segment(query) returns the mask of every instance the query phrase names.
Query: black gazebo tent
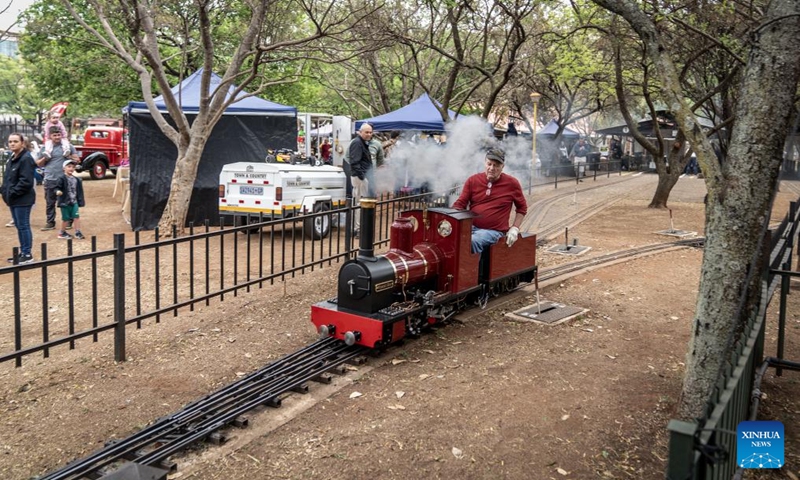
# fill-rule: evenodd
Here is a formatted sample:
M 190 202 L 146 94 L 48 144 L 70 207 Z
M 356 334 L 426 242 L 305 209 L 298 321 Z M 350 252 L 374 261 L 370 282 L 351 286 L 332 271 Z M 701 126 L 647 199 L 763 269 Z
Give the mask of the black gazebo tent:
M 187 221 L 200 224 L 207 218 L 215 225 L 218 221 L 218 191 L 219 175 L 223 165 L 239 161 L 264 161 L 267 149 L 289 148 L 296 149 L 297 124 L 297 108 L 268 101 L 240 92 L 240 99 L 228 108 L 210 134 L 201 158 L 190 203 Z M 131 225 L 134 230 L 153 229 L 158 224 L 167 201 L 177 156 L 177 148 L 160 130 L 144 102 L 130 102 L 127 108 L 129 117 L 131 178 Z M 201 70 L 198 70 L 172 89 L 189 121 L 193 121 L 199 109 Z M 172 124 L 162 97 L 156 97 L 155 104 Z M 212 72 L 209 90 L 213 91 L 221 82 L 221 78 Z M 231 86 L 228 95 L 232 94 L 235 87 Z

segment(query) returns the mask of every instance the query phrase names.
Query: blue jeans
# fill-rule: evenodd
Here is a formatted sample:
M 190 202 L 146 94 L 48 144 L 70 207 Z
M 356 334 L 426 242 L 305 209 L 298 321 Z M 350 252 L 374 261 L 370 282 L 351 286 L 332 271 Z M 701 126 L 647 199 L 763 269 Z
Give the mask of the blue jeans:
M 31 255 L 31 251 L 33 238 L 30 226 L 30 217 L 33 206 L 14 206 L 10 207 L 15 226 L 17 230 L 20 247 L 20 253 L 26 255 Z
M 499 231 L 484 229 L 480 229 L 472 225 L 472 234 L 471 241 L 472 253 L 480 253 L 487 247 L 497 242 L 504 234 Z
M 696 157 L 691 157 L 684 170 L 685 175 L 686 174 L 693 175 L 697 175 L 699 172 L 699 168 L 698 163 Z

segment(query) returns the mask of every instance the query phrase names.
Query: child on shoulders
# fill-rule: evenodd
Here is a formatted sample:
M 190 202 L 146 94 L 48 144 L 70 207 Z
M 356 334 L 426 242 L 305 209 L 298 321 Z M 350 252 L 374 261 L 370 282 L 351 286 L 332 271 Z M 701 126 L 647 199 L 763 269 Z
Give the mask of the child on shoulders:
M 44 147 L 46 155 L 49 157 L 51 156 L 53 147 L 55 146 L 50 138 L 49 133 L 52 128 L 58 128 L 62 133 L 61 145 L 64 151 L 69 151 L 69 145 L 70 147 L 69 138 L 65 126 L 60 120 L 61 117 L 59 113 L 52 111 L 48 112 L 47 121 L 44 126 Z

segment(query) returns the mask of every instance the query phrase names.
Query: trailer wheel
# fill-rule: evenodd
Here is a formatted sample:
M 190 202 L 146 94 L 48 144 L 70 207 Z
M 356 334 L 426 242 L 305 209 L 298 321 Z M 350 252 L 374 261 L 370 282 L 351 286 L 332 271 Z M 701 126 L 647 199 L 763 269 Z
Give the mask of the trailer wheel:
M 90 177 L 94 180 L 98 180 L 104 178 L 106 174 L 107 168 L 106 164 L 101 160 L 96 160 L 93 164 L 90 173 Z
M 250 216 L 250 214 L 247 218 L 247 223 L 250 225 L 262 223 L 268 220 L 270 218 L 264 217 L 263 221 L 258 215 Z M 247 230 L 249 234 L 257 235 L 261 231 L 262 227 L 255 227 Z
M 304 220 L 304 227 L 306 236 L 311 239 L 316 240 L 326 237 L 330 233 L 331 223 L 331 215 L 319 215 Z M 330 206 L 326 203 L 319 202 L 315 204 L 313 211 L 315 213 L 330 211 Z

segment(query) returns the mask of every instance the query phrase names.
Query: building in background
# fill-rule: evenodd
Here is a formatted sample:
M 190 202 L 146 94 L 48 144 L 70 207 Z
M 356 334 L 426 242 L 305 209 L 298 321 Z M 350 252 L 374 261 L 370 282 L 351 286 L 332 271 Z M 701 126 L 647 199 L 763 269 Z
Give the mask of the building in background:
M 18 44 L 19 37 L 19 33 L 8 31 L 10 32 L 0 33 L 0 54 L 8 57 L 15 58 L 19 55 Z

